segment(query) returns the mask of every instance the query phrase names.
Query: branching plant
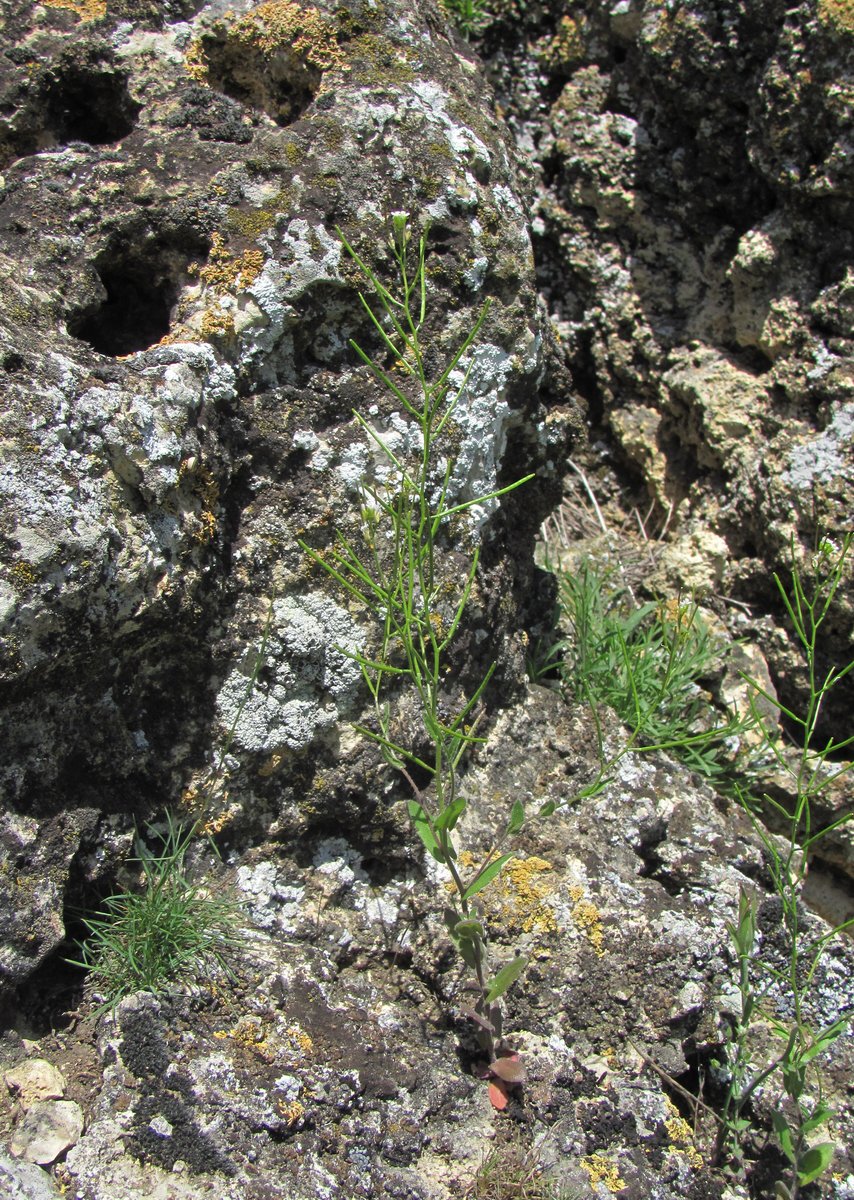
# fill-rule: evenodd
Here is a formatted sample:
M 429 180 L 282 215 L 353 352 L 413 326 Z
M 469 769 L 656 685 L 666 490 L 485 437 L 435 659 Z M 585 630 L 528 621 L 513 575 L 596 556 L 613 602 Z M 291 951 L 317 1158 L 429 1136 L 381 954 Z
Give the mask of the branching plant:
M 791 1179 L 778 1185 L 778 1195 L 785 1200 L 795 1200 L 803 1188 L 823 1174 L 830 1165 L 835 1149 L 834 1142 L 812 1140 L 832 1114 L 823 1097 L 818 1059 L 844 1033 L 854 1013 L 852 1008 L 817 1029 L 808 1014 L 808 1000 L 822 958 L 831 940 L 854 925 L 854 917 L 815 937 L 803 922 L 800 895 L 812 855 L 823 838 L 854 817 L 850 809 L 824 825 L 816 825 L 814 802 L 854 766 L 840 757 L 854 745 L 854 734 L 841 740 L 817 741 L 818 720 L 828 695 L 854 668 L 854 659 L 843 667 L 831 666 L 822 679 L 818 669 L 819 635 L 844 576 L 845 565 L 852 546 L 852 534 L 846 535 L 840 547 L 824 537 L 812 561 L 812 578 L 807 582 L 794 561 L 788 586 L 776 574 L 774 579 L 805 662 L 808 682 L 805 710 L 781 709 L 795 734 L 794 754 L 782 743 L 757 703 L 754 713 L 766 745 L 791 784 L 791 806 L 765 795 L 765 802 L 784 825 L 782 844 L 768 833 L 749 797 L 742 795 L 744 806 L 765 849 L 774 890 L 779 900 L 786 955 L 782 964 L 756 949 L 758 900 L 744 892 L 740 899 L 738 919 L 729 929 L 738 964 L 739 1011 L 734 1018 L 727 1047 L 728 1084 L 717 1148 L 718 1157 L 740 1160 L 740 1142 L 750 1126 L 746 1109 L 759 1088 L 779 1077 L 784 1099 L 774 1112 L 773 1123 L 781 1149 L 791 1166 Z M 781 1042 L 778 1054 L 756 1070 L 751 1063 L 751 1028 L 760 1017 L 770 1024 Z M 775 1012 L 774 999 L 781 997 L 791 1012 L 782 1018 Z M 757 697 L 777 703 L 757 682 L 749 681 Z M 812 1097 L 807 1092 L 808 1074 L 812 1074 Z
M 362 523 L 358 542 L 338 531 L 334 544 L 322 553 L 301 542 L 302 549 L 356 600 L 374 620 L 379 639 L 375 654 L 354 653 L 373 704 L 373 725 L 358 730 L 379 746 L 386 763 L 400 773 L 410 789 L 408 808 L 414 828 L 429 854 L 450 874 L 454 898 L 443 913 L 450 937 L 473 976 L 474 1003 L 466 1011 L 478 1027 L 494 1102 L 503 1108 L 505 1085 L 521 1082 L 524 1070 L 502 1041 L 499 999 L 524 970 L 525 958 L 516 956 L 493 975 L 489 967 L 486 932 L 476 899 L 512 857 L 495 846 L 475 868 L 463 868 L 454 833 L 468 806 L 457 775 L 465 753 L 486 739 L 478 735 L 480 703 L 494 669 L 494 663 L 468 696 L 455 701 L 447 681 L 453 647 L 476 583 L 479 551 L 471 551 L 467 569 L 454 580 L 440 569 L 439 551 L 449 538 L 453 518 L 515 489 L 533 476 L 469 500 L 454 500 L 450 493 L 454 461 L 447 451 L 449 426 L 467 385 L 473 360 L 464 365 L 489 310 L 486 303 L 468 333 L 442 367 L 431 372 L 424 338 L 428 299 L 425 266 L 425 235 L 414 240 L 406 214 L 394 213 L 390 245 L 397 281 L 389 288 L 340 233 L 343 246 L 368 285 L 359 298 L 383 349 L 376 357 L 352 341 L 356 353 L 417 432 L 418 452 L 410 457 L 401 453 L 358 411 L 354 417 L 378 452 L 376 476 L 363 480 Z M 397 697 L 414 696 L 422 727 L 420 738 L 409 742 L 396 731 Z M 519 801 L 513 807 L 504 837 L 517 833 L 526 817 Z

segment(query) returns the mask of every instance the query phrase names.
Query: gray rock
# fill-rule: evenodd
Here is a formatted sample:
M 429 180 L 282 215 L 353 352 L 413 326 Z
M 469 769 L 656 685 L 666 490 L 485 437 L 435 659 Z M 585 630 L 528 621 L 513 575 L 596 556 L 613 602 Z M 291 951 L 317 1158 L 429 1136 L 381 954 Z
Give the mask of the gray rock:
M 0 1150 L 0 1183 L 3 1189 L 3 1195 L 10 1200 L 58 1200 L 61 1194 L 48 1174 L 35 1164 L 14 1160 Z

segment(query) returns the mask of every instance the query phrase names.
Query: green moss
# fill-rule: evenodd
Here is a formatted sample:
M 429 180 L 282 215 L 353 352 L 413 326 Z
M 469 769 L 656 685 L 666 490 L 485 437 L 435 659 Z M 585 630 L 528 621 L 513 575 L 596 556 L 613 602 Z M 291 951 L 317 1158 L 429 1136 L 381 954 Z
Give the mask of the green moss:
M 360 67 L 359 78 L 370 85 L 384 85 L 411 82 L 418 78 L 418 73 L 414 66 L 410 65 L 409 56 L 404 48 L 398 47 L 385 38 L 369 33 L 355 38 L 349 48 L 353 63 Z

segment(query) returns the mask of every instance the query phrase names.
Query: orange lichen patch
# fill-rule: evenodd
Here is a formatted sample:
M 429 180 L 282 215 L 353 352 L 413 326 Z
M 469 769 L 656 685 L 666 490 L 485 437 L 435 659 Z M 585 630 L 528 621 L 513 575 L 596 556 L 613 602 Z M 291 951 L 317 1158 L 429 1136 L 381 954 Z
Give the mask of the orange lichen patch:
M 854 0 L 818 0 L 818 17 L 825 24 L 832 24 L 839 29 L 854 34 Z
M 73 11 L 85 22 L 93 22 L 106 17 L 106 0 L 42 0 L 46 7 L 66 9 Z
M 556 889 L 552 865 L 543 859 L 533 856 L 528 858 L 510 860 L 494 883 L 494 919 L 502 928 L 521 933 L 548 933 L 556 931 L 557 923 L 554 910 L 548 899 Z
M 238 256 L 232 254 L 228 249 L 222 235 L 214 232 L 207 263 L 203 265 L 196 263 L 190 265 L 189 273 L 197 277 L 216 294 L 221 295 L 249 287 L 257 278 L 264 266 L 264 254 L 258 250 L 247 250 Z
M 604 942 L 604 932 L 601 921 L 601 914 L 594 904 L 584 898 L 584 888 L 578 885 L 572 885 L 569 890 L 570 896 L 574 903 L 571 915 L 576 927 L 584 933 L 598 957 L 603 957 L 605 953 Z
M 600 1153 L 595 1153 L 581 1159 L 581 1165 L 588 1175 L 591 1185 L 602 1183 L 608 1192 L 616 1194 L 628 1186 L 621 1177 L 616 1163 Z

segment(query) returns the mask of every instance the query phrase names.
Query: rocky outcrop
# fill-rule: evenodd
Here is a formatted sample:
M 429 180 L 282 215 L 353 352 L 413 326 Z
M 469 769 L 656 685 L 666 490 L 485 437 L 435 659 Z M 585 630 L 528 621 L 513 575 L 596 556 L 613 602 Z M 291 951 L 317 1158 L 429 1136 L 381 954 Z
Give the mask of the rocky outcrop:
M 850 141 L 854 23 L 849 5 L 812 0 L 795 6 L 764 0 L 749 4 L 634 2 L 555 6 L 507 2 L 485 36 L 484 53 L 518 143 L 532 155 L 540 188 L 533 228 L 538 270 L 576 385 L 585 394 L 592 424 L 607 437 L 632 501 L 645 513 L 653 500 L 648 533 L 667 527 L 669 571 L 661 584 L 725 595 L 767 612 L 779 612 L 770 576 L 787 568 L 792 537 L 806 565 L 818 533 L 841 534 L 852 524 L 852 265 L 854 258 L 854 182 Z M 765 644 L 787 703 L 798 703 L 801 684 L 782 633 Z M 849 661 L 854 618 L 849 591 L 838 598 L 829 662 Z M 840 691 L 834 717 L 844 721 L 854 700 L 850 687 Z
M 533 470 L 540 474 L 521 504 L 494 505 L 482 537 L 485 569 L 459 664 L 461 674 L 487 652 L 499 661 L 494 700 L 517 689 L 523 672 L 522 630 L 533 607 L 531 541 L 556 487 L 567 422 L 541 420 L 559 390 L 548 328 L 537 304 L 525 210 L 503 129 L 480 97 L 476 68 L 433 11 L 300 7 L 288 0 L 257 5 L 19 4 L 7 9 L 3 28 L 0 214 L 0 353 L 4 382 L 0 600 L 4 652 L 0 693 L 3 740 L 3 969 L 6 982 L 21 981 L 62 938 L 62 902 L 109 873 L 133 823 L 190 796 L 228 742 L 229 795 L 209 815 L 216 824 L 297 835 L 341 816 L 367 826 L 362 809 L 375 756 L 338 748 L 338 720 L 355 709 L 354 666 L 332 647 L 359 642 L 359 620 L 310 568 L 296 538 L 320 548 L 360 520 L 359 484 L 369 462 L 368 438 L 352 423 L 352 408 L 373 409 L 378 429 L 399 420 L 348 346 L 349 337 L 371 338 L 337 229 L 382 271 L 391 210 L 409 210 L 416 228 L 430 226 L 429 340 L 437 357 L 471 326 L 486 296 L 494 300 L 456 423 L 454 494 L 467 498 Z M 265 664 L 244 704 L 272 604 Z

